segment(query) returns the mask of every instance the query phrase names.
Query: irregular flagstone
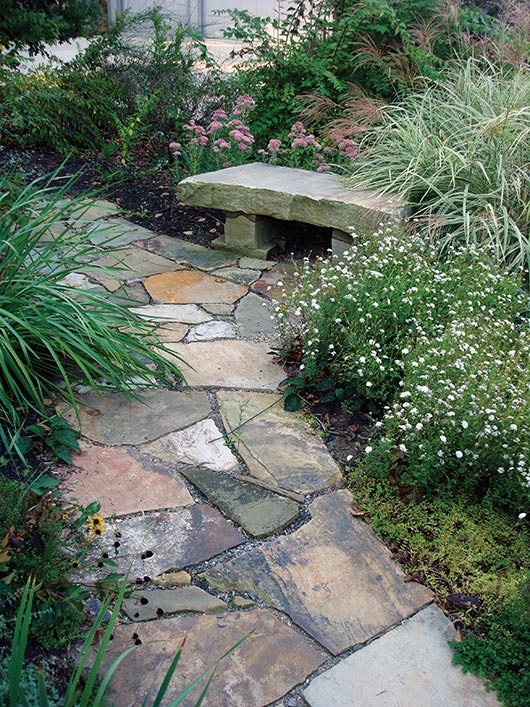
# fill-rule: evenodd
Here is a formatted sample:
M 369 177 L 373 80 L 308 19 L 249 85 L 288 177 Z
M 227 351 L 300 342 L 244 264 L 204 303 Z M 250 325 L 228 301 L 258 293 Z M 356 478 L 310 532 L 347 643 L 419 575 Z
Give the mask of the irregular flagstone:
M 253 293 L 249 293 L 239 302 L 235 313 L 236 323 L 239 329 L 240 335 L 244 337 L 252 337 L 261 334 L 269 334 L 275 332 L 275 327 L 269 309 L 265 306 L 266 302 L 263 298 Z
M 186 335 L 188 331 L 188 325 L 178 322 L 169 322 L 157 328 L 155 333 L 163 343 L 175 343 L 181 341 Z
M 89 222 L 115 215 L 121 212 L 121 208 L 114 203 L 106 200 L 98 200 L 96 201 L 91 201 L 83 202 L 87 204 L 86 208 L 83 208 L 79 213 L 78 219 L 82 219 L 86 222 Z
M 107 295 L 108 299 L 121 305 L 128 308 L 134 305 L 146 304 L 151 300 L 140 281 L 135 283 L 128 283 Z
M 236 337 L 236 333 L 235 326 L 230 322 L 219 320 L 211 320 L 213 321 L 203 323 L 192 328 L 188 337 L 188 341 L 206 341 L 218 339 L 231 339 Z
M 275 261 L 271 261 L 248 257 L 241 257 L 238 262 L 239 267 L 243 269 L 264 270 L 272 268 L 276 263 Z
M 164 273 L 148 277 L 144 284 L 154 301 L 171 304 L 234 303 L 247 293 L 247 288 L 224 279 L 193 270 L 182 270 L 175 272 Z
M 216 303 L 203 303 L 202 308 L 213 315 L 217 315 L 228 316 L 232 314 L 234 309 L 234 304 Z
M 83 273 L 79 272 L 70 273 L 59 281 L 58 284 L 73 288 L 74 289 L 84 289 L 86 290 L 99 289 L 98 284 L 91 281 L 88 276 Z
M 206 393 L 195 391 L 178 392 L 167 390 L 151 390 L 137 393 L 138 399 L 128 399 L 125 394 L 117 393 L 98 396 L 94 392 L 79 396 L 79 419 L 82 435 L 94 441 L 108 445 L 140 444 L 154 440 L 170 432 L 181 429 L 210 415 L 211 407 Z M 68 423 L 79 429 L 77 417 L 72 410 L 63 414 Z
M 152 583 L 156 586 L 163 588 L 167 588 L 183 586 L 187 586 L 191 584 L 191 575 L 187 572 L 183 570 L 178 572 L 171 572 L 162 574 L 152 579 Z
M 195 304 L 179 305 L 160 304 L 156 305 L 147 305 L 142 307 L 130 308 L 131 312 L 153 323 L 164 322 L 162 321 L 173 322 L 178 322 L 188 324 L 196 324 L 212 320 L 210 316 Z
M 162 616 L 185 612 L 218 613 L 227 610 L 227 605 L 223 601 L 196 586 L 185 586 L 171 589 L 135 590 L 131 597 L 124 599 L 123 607 L 127 615 L 134 621 L 143 621 L 156 619 Z
M 315 678 L 304 692 L 304 696 L 310 707 L 402 707 L 414 705 L 435 705 L 439 707 L 501 707 L 494 693 L 486 691 L 481 681 L 472 674 L 464 674 L 461 668 L 452 664 L 452 652 L 448 642 L 454 638 L 455 630 L 437 606 L 431 605 L 403 623 Z
M 178 478 L 174 478 L 145 460 L 139 461 L 125 449 L 100 447 L 80 441 L 81 453 L 73 456 L 74 468 L 60 487 L 64 499 L 75 499 L 83 506 L 97 500 L 101 505 L 101 514 L 106 517 L 167 508 L 183 507 L 194 503 L 184 483 Z
M 278 299 L 284 291 L 284 284 L 291 282 L 294 278 L 294 273 L 297 267 L 292 263 L 282 263 L 275 266 L 269 270 L 263 273 L 260 279 L 253 283 L 251 289 L 255 292 L 265 296 L 270 299 Z
M 224 268 L 213 272 L 212 274 L 242 285 L 246 286 L 250 285 L 259 278 L 259 272 L 254 269 L 231 266 L 233 267 Z
M 141 704 L 151 685 L 157 690 L 185 635 L 187 640 L 179 665 L 166 694 L 166 704 L 173 699 L 195 678 L 212 665 L 213 661 L 221 656 L 252 631 L 252 635 L 235 651 L 223 660 L 208 691 L 206 704 L 210 707 L 264 707 L 277 700 L 303 681 L 325 660 L 325 656 L 314 648 L 291 628 L 267 610 L 258 609 L 251 611 L 228 613 L 221 628 L 215 616 L 201 615 L 183 615 L 151 622 L 116 627 L 102 666 L 104 672 L 122 652 L 133 645 L 132 634 L 136 633 L 142 645 L 130 654 L 118 668 L 111 683 L 110 702 L 118 707 Z M 195 704 L 204 685 L 204 680 L 183 703 L 183 707 L 190 707 Z
M 275 494 L 260 487 L 222 473 L 203 468 L 183 468 L 180 473 L 190 481 L 226 516 L 243 527 L 246 532 L 255 537 L 262 537 L 277 532 L 296 519 L 299 512 L 299 505 L 290 499 Z
M 215 388 L 230 387 L 269 390 L 275 390 L 284 376 L 281 369 L 272 363 L 268 345 L 256 342 L 232 340 L 218 340 L 209 342 L 196 342 L 188 344 L 168 344 L 167 348 L 188 362 L 195 370 L 186 371 L 186 381 L 190 386 Z
M 208 271 L 235 264 L 237 257 L 227 252 L 213 250 L 208 248 L 164 235 L 158 235 L 138 244 L 141 247 L 168 258 L 190 265 L 199 269 Z
M 130 579 L 147 576 L 151 577 L 199 563 L 240 544 L 245 541 L 244 535 L 231 524 L 215 509 L 209 506 L 196 504 L 176 511 L 153 512 L 142 516 L 121 518 L 108 521 L 104 535 L 93 544 L 94 548 L 93 552 L 107 552 L 116 561 L 117 567 L 116 571 L 126 573 L 130 568 Z M 118 536 L 120 544 L 119 554 L 114 558 L 114 543 Z M 108 568 L 97 573 L 108 572 Z
M 287 412 L 283 408 L 281 396 L 274 394 L 253 393 L 240 391 L 222 391 L 217 394 L 223 422 L 227 430 L 235 430 L 234 436 L 237 440 L 238 450 L 252 475 L 270 484 L 303 493 L 312 493 L 340 481 L 342 477 L 340 470 L 320 438 L 316 435 L 308 433 L 307 426 L 300 413 Z
M 106 246 L 114 248 L 123 245 L 127 245 L 133 242 L 148 239 L 153 236 L 153 232 L 143 228 L 125 219 L 117 218 L 113 218 L 106 221 L 95 222 L 87 231 L 86 235 L 93 245 Z
M 141 451 L 172 463 L 180 463 L 196 465 L 203 465 L 213 470 L 224 471 L 234 468 L 239 462 L 226 445 L 220 431 L 212 419 L 206 419 L 180 431 L 171 433 L 148 445 L 142 446 Z
M 99 282 L 111 291 L 118 289 L 124 281 L 137 280 L 152 275 L 176 270 L 183 267 L 168 259 L 136 247 L 130 247 L 117 250 L 94 261 L 85 270 L 91 277 Z
M 318 498 L 309 506 L 313 520 L 287 536 L 281 536 L 221 565 L 207 571 L 203 576 L 213 587 L 249 592 L 289 615 L 291 619 L 335 655 L 370 639 L 407 618 L 432 601 L 432 594 L 424 587 L 413 582 L 405 583 L 403 574 L 392 559 L 390 553 L 366 524 L 350 515 L 352 495 L 344 489 Z

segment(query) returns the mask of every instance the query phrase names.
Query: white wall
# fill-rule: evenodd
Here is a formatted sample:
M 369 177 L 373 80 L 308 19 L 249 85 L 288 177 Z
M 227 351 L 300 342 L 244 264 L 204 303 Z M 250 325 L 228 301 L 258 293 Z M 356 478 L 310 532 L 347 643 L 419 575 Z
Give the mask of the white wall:
M 202 31 L 205 37 L 222 37 L 222 28 L 228 25 L 228 18 L 214 16 L 213 12 L 217 10 L 236 9 L 245 9 L 253 15 L 275 17 L 279 16 L 280 0 L 109 0 L 108 4 L 110 20 L 114 17 L 116 12 L 122 12 L 126 10 L 137 12 L 156 6 L 160 7 L 164 13 L 196 28 Z

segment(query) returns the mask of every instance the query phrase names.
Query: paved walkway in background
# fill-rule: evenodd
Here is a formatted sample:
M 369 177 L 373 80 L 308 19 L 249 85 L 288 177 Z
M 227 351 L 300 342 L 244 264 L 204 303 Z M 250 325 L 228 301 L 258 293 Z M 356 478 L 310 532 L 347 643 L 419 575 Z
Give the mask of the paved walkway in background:
M 351 515 L 351 494 L 343 487 L 341 471 L 302 414 L 284 412 L 276 386 L 285 375 L 269 355 L 274 332 L 265 304 L 287 267 L 212 250 L 150 232 L 123 219 L 112 204 L 98 202 L 73 225 L 97 246 L 94 263 L 115 266 L 104 274 L 89 263 L 68 280 L 71 286 L 96 289 L 110 297 L 125 296 L 138 315 L 156 323 L 171 356 L 181 356 L 194 367 L 186 370 L 189 387 L 139 392 L 140 401 L 128 401 L 121 394 L 80 391 L 81 453 L 74 457 L 74 467 L 64 474 L 62 493 L 85 504 L 98 499 L 107 526 L 98 546 L 112 556 L 118 543 L 117 569 L 130 572 L 137 589 L 127 601 L 107 656 L 106 667 L 126 648 L 139 644 L 116 671 L 111 698 L 116 707 L 139 707 L 147 691 L 159 682 L 185 635 L 188 641 L 167 698 L 175 695 L 239 639 L 252 631 L 250 638 L 220 665 L 204 703 L 206 707 L 427 707 L 492 707 L 498 704 L 477 679 L 452 666 L 448 641 L 455 633 L 425 587 L 406 580 L 402 571 L 366 523 Z M 104 571 L 95 567 L 84 578 L 94 578 Z M 112 248 L 105 241 L 111 229 L 115 236 Z

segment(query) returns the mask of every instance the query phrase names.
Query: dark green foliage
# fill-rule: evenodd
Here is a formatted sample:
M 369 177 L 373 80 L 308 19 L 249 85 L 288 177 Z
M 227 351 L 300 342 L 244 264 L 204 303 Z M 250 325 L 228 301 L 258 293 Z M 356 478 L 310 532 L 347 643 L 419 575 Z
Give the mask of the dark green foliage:
M 490 688 L 494 689 L 506 707 L 520 707 L 528 703 L 530 691 L 530 573 L 526 572 L 526 578 L 521 580 L 517 589 L 508 598 L 501 602 L 496 612 L 479 620 L 480 633 L 472 633 L 462 642 L 452 644 L 455 654 L 455 661 L 465 669 L 472 671 L 485 679 Z
M 0 44 L 8 50 L 26 48 L 32 53 L 38 53 L 46 42 L 51 44 L 65 41 L 73 37 L 82 36 L 94 29 L 96 24 L 102 17 L 102 3 L 98 0 L 2 0 L 0 16 Z M 0 45 L 0 55 L 3 49 Z

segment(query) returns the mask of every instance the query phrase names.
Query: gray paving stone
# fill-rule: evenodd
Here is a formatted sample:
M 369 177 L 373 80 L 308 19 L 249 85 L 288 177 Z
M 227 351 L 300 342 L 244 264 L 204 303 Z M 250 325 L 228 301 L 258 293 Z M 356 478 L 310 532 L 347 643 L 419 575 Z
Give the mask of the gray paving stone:
M 243 527 L 246 532 L 255 537 L 262 537 L 277 532 L 296 519 L 299 512 L 299 505 L 291 500 L 239 479 L 204 468 L 183 468 L 180 473 L 190 481 L 226 516 Z
M 447 707 L 501 707 L 495 694 L 486 692 L 480 680 L 471 674 L 464 674 L 460 668 L 452 664 L 451 650 L 447 642 L 454 637 L 454 628 L 436 605 L 431 605 L 403 623 L 315 678 L 303 693 L 310 707 L 404 707 L 418 706 Z
M 179 305 L 177 304 L 158 304 L 156 305 L 147 305 L 142 307 L 130 308 L 131 312 L 153 323 L 164 322 L 178 322 L 188 324 L 197 324 L 211 320 L 211 316 L 194 304 Z
M 211 407 L 206 393 L 195 391 L 178 392 L 167 390 L 152 390 L 137 393 L 139 400 L 129 400 L 124 394 L 116 393 L 98 396 L 94 392 L 80 396 L 79 419 L 83 435 L 91 440 L 108 445 L 140 444 L 154 440 L 170 432 L 181 429 L 210 415 Z M 64 412 L 65 419 L 78 430 L 78 421 L 74 412 Z
M 149 444 L 141 447 L 141 451 L 172 463 L 176 463 L 196 465 L 202 465 L 217 471 L 227 471 L 236 467 L 240 463 L 225 444 L 220 431 L 212 419 L 206 419 L 177 432 L 173 432 Z
M 135 283 L 125 284 L 107 295 L 108 299 L 121 305 L 121 306 L 129 308 L 135 306 L 146 304 L 151 300 L 142 283 L 137 282 Z
M 188 362 L 194 370 L 185 370 L 186 381 L 190 386 L 214 388 L 229 387 L 268 390 L 275 390 L 284 376 L 282 369 L 272 363 L 268 345 L 256 342 L 232 340 L 218 340 L 209 342 L 195 342 L 188 344 L 167 344 L 167 348 Z
M 129 247 L 116 250 L 92 262 L 84 271 L 111 291 L 118 289 L 124 281 L 135 280 L 161 273 L 178 270 L 183 267 L 168 259 L 137 247 Z
M 225 611 L 228 607 L 223 601 L 196 586 L 185 586 L 171 589 L 135 590 L 131 597 L 124 599 L 123 607 L 127 615 L 134 621 L 143 621 L 156 619 L 162 616 L 186 612 L 195 612 L 213 614 Z
M 218 339 L 232 339 L 236 337 L 236 333 L 235 326 L 230 322 L 219 320 L 211 320 L 213 321 L 203 323 L 192 328 L 189 333 L 188 341 L 208 341 Z
M 290 616 L 292 620 L 335 655 L 372 638 L 408 617 L 432 601 L 432 594 L 424 587 L 413 582 L 405 583 L 403 574 L 392 560 L 389 552 L 366 524 L 350 515 L 352 495 L 344 489 L 318 498 L 310 504 L 311 521 L 287 536 L 280 536 L 220 565 L 206 571 L 203 576 L 211 585 L 224 591 L 231 589 L 250 593 Z
M 93 223 L 87 230 L 86 235 L 92 244 L 99 246 L 107 246 L 110 248 L 114 248 L 153 237 L 153 232 L 152 232 L 124 219 L 114 217 L 106 221 L 101 221 Z
M 202 303 L 202 308 L 208 312 L 214 315 L 228 316 L 232 314 L 234 310 L 235 304 L 217 303 Z
M 172 238 L 164 235 L 159 235 L 142 243 L 141 246 L 155 253 L 192 266 L 202 270 L 208 271 L 235 264 L 237 257 L 232 254 L 226 252 L 209 249 L 202 246 L 187 242 L 176 238 Z
M 212 274 L 226 279 L 233 282 L 246 286 L 250 285 L 259 278 L 260 272 L 250 268 L 246 268 L 231 266 L 233 267 L 224 268 L 213 272 Z
M 266 302 L 263 298 L 253 293 L 249 293 L 238 303 L 235 313 L 236 322 L 239 332 L 242 337 L 253 337 L 260 334 L 271 334 L 275 332 L 275 327 L 269 309 L 265 306 Z
M 131 580 L 147 576 L 151 578 L 169 571 L 179 570 L 206 560 L 244 542 L 245 536 L 231 524 L 215 509 L 205 505 L 195 505 L 174 511 L 153 512 L 140 516 L 133 517 L 129 516 L 108 521 L 104 534 L 93 543 L 93 553 L 107 551 L 117 564 L 116 572 L 128 572 Z M 114 543 L 118 537 L 120 544 L 119 553 L 114 559 Z M 108 573 L 108 567 L 104 570 L 94 570 L 94 574 L 98 576 L 103 572 Z
M 264 260 L 255 258 L 245 257 L 241 257 L 238 263 L 240 268 L 245 269 L 250 269 L 262 271 L 262 270 L 266 270 L 272 267 L 276 264 L 275 261 Z
M 117 626 L 113 633 L 114 637 L 106 652 L 102 670 L 107 670 L 118 655 L 133 644 L 132 634 L 136 632 L 142 645 L 130 654 L 118 668 L 111 684 L 110 701 L 116 707 L 128 707 L 141 704 L 151 685 L 158 688 L 172 659 L 185 637 L 187 638 L 180 662 L 166 694 L 166 701 L 174 699 L 190 682 L 208 668 L 238 641 L 253 631 L 252 635 L 235 651 L 221 662 L 210 687 L 204 705 L 208 707 L 264 707 L 279 699 L 297 685 L 301 683 L 325 660 L 325 656 L 308 644 L 306 640 L 267 610 L 257 609 L 252 611 L 230 612 L 223 621 L 223 628 L 215 616 L 191 614 L 138 624 Z M 204 680 L 184 703 L 184 707 L 194 705 L 204 685 Z
M 273 486 L 278 486 L 301 493 L 310 493 L 320 490 L 340 481 L 342 477 L 339 469 L 321 439 L 316 435 L 307 433 L 307 424 L 300 413 L 285 412 L 280 395 L 238 391 L 222 391 L 217 394 L 222 419 L 227 430 L 234 430 L 237 447 L 251 474 Z

